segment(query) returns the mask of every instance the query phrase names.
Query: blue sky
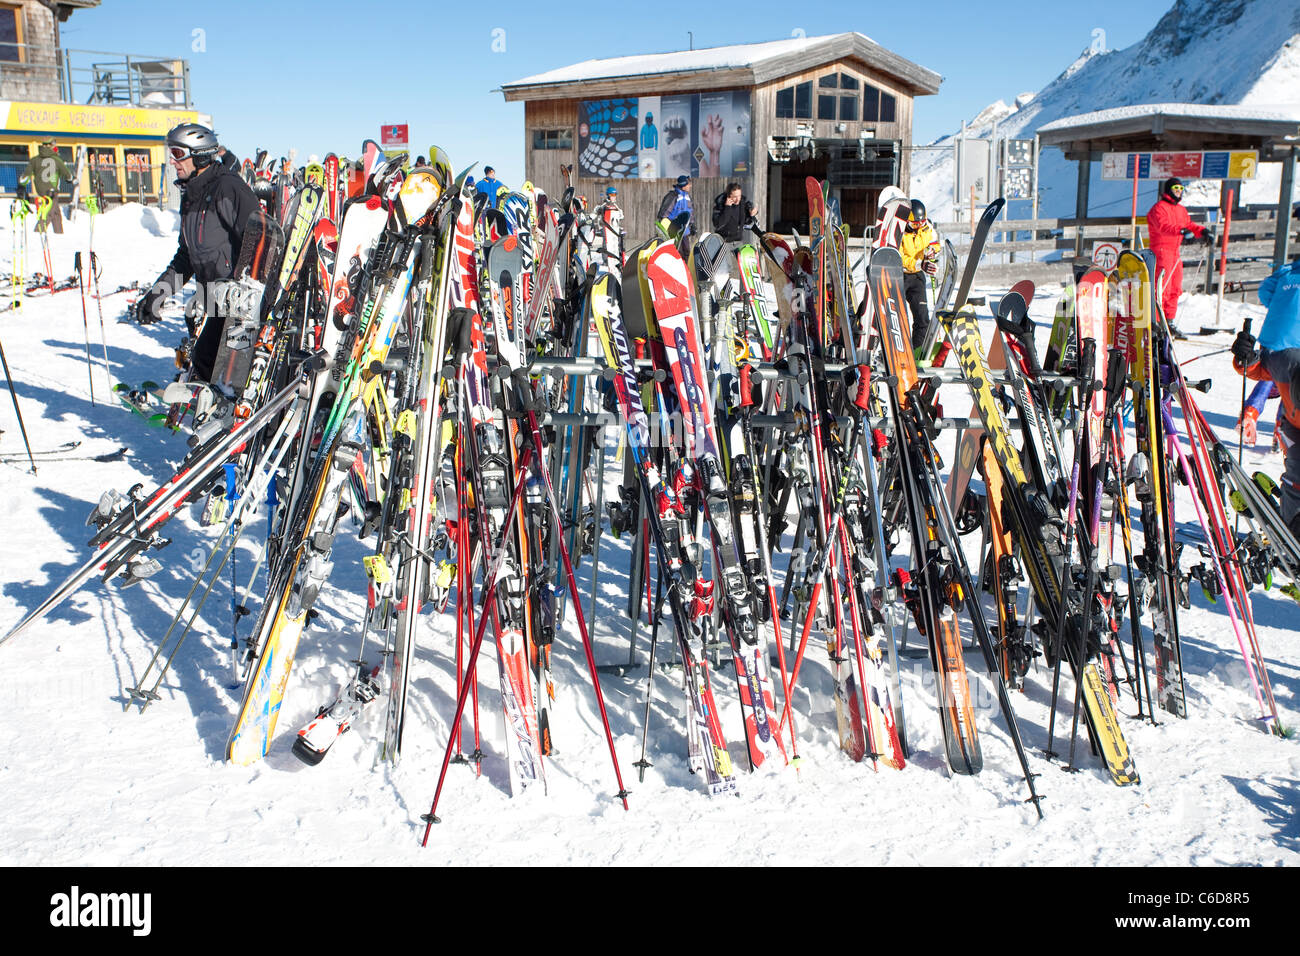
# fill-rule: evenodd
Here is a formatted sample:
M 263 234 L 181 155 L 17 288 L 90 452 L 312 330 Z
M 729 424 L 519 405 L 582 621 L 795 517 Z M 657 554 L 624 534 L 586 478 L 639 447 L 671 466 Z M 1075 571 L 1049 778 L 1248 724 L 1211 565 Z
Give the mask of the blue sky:
M 1024 3 L 933 0 L 924 3 L 830 2 L 799 4 L 748 0 L 738 5 L 662 2 L 647 4 L 538 3 L 454 4 L 410 2 L 385 6 L 319 0 L 311 4 L 236 1 L 202 4 L 129 0 L 106 0 L 102 7 L 74 13 L 61 29 L 66 47 L 189 58 L 194 103 L 212 116 L 221 140 L 243 157 L 262 146 L 279 155 L 297 147 L 300 163 L 309 153 L 357 155 L 362 139 L 377 138 L 382 123 L 409 123 L 414 151 L 422 154 L 434 141 L 447 150 L 457 168 L 474 161 L 495 165 L 502 180 L 515 185 L 523 172 L 523 108 L 494 92 L 502 83 L 590 58 L 687 49 L 691 30 L 695 48 L 786 38 L 799 29 L 809 36 L 855 30 L 945 77 L 940 93 L 917 101 L 914 135 L 919 144 L 951 131 L 988 104 L 1043 87 L 1094 41 L 1094 30 L 1104 30 L 1107 48 L 1123 48 L 1141 39 L 1171 4 L 1165 0 L 1094 0 L 1090 5 L 1038 3 L 1030 20 Z

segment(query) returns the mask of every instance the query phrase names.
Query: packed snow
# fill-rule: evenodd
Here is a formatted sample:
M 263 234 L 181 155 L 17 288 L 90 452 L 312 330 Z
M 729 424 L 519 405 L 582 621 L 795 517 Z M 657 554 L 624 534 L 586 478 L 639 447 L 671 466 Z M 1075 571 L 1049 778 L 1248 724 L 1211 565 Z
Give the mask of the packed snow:
M 240 698 L 230 675 L 231 592 L 225 574 L 164 683 L 162 698 L 141 715 L 127 698 L 214 540 L 190 512 L 172 521 L 163 572 L 126 592 L 93 581 L 27 633 L 0 648 L 5 733 L 0 748 L 0 790 L 6 802 L 0 864 L 225 865 L 268 859 L 280 864 L 765 864 L 1300 864 L 1300 744 L 1265 732 L 1222 604 L 1211 606 L 1193 586 L 1193 609 L 1180 614 L 1190 717 L 1182 721 L 1161 713 L 1158 727 L 1135 719 L 1132 697 L 1121 700 L 1122 725 L 1143 782 L 1116 789 L 1080 740 L 1081 773 L 1067 774 L 1044 757 L 1050 672 L 1040 665 L 1013 703 L 1047 815 L 1037 822 L 979 653 L 968 650 L 985 770 L 967 779 L 946 773 L 929 664 L 912 627 L 903 669 L 906 726 L 914 752 L 906 770 L 874 770 L 839 753 L 825 648 L 812 644 L 795 699 L 801 764 L 739 777 L 740 796 L 711 799 L 686 768 L 680 668 L 662 667 L 655 675 L 646 779 L 637 780 L 649 629 L 641 623 L 631 669 L 600 674 L 631 809 L 623 811 L 571 612 L 557 646 L 556 758 L 546 761 L 547 790 L 509 796 L 491 641 L 477 670 L 484 758 L 479 779 L 467 765 L 452 765 L 428 849 L 418 846 L 445 747 L 454 698 L 451 614 L 427 617 L 416 662 L 403 760 L 395 769 L 375 761 L 384 705 L 376 702 L 319 766 L 307 767 L 290 753 L 294 733 L 349 677 L 365 606 L 364 545 L 343 525 L 320 616 L 303 640 L 275 743 L 264 761 L 247 769 L 222 763 L 223 748 Z M 87 303 L 96 402 L 90 403 L 81 303 L 75 287 L 0 314 L 0 333 L 32 443 L 39 451 L 77 440 L 86 456 L 129 448 L 123 462 L 46 461 L 30 476 L 8 394 L 0 398 L 0 453 L 6 493 L 0 504 L 0 630 L 7 630 L 87 557 L 85 517 L 105 488 L 153 487 L 170 476 L 186 451 L 184 436 L 156 428 L 107 397 L 95 302 Z M 128 205 L 97 218 L 94 238 L 105 292 L 131 280 L 151 281 L 175 249 L 176 216 Z M 184 332 L 178 302 L 161 324 L 143 328 L 124 320 L 124 295 L 102 300 L 112 381 L 169 380 L 172 348 Z M 1277 592 L 1252 592 L 1259 635 L 1284 723 L 1300 723 L 1300 665 L 1295 602 Z M 628 662 L 630 625 L 625 615 L 628 545 L 604 533 L 594 653 L 602 666 Z M 1177 347 L 1190 377 L 1215 379 L 1203 406 L 1214 425 L 1228 437 L 1240 406 L 1240 378 L 1229 368 L 1228 331 Z M 735 698 L 725 665 L 715 674 L 715 688 L 737 766 L 746 766 Z M 56 278 L 70 274 L 74 251 L 87 248 L 85 215 L 52 240 Z M 1245 465 L 1278 473 L 1269 408 Z M 1214 299 L 1185 299 L 1180 322 L 1190 328 L 1213 320 Z M 1042 344 L 1059 289 L 1044 289 L 1032 301 Z M 1225 330 L 1263 313 L 1256 304 L 1224 304 Z M 962 415 L 970 404 L 961 385 L 943 388 L 946 413 Z M 619 479 L 613 436 L 607 436 L 607 501 Z M 1065 679 L 1057 747 L 1067 743 L 1071 682 Z M 1178 525 L 1195 524 L 1193 507 L 1179 489 Z M 666 620 L 657 649 L 661 665 L 674 658 Z M 241 581 L 252 564 L 252 540 L 237 553 Z M 588 559 L 578 572 L 586 605 L 592 567 Z M 29 236 L 29 266 L 39 259 L 39 244 Z M 0 259 L 12 248 L 7 227 L 0 239 Z M 473 750 L 472 721 L 466 715 L 466 750 Z

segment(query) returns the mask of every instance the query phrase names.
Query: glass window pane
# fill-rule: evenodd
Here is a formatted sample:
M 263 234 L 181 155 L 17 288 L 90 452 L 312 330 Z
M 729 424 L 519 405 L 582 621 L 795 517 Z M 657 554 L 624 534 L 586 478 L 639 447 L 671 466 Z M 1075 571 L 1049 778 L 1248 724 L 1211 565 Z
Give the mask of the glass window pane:
M 128 149 L 123 151 L 126 165 L 126 187 L 128 194 L 137 195 L 147 195 L 153 192 L 153 179 L 148 150 Z
M 839 74 L 840 89 L 847 90 L 855 90 L 859 89 L 859 82 L 857 78 L 845 73 Z
M 886 93 L 881 93 L 880 122 L 896 122 L 896 101 L 894 96 Z
M 863 102 L 862 109 L 862 120 L 865 122 L 879 121 L 879 91 L 870 85 L 864 84 Z
M 812 115 L 812 81 L 796 85 L 795 90 L 795 117 L 801 119 L 810 119 Z
M 12 62 L 16 63 L 22 60 L 20 49 L 17 45 L 18 33 L 18 9 L 7 8 L 0 8 L 0 61 Z
M 543 130 L 538 130 L 534 129 L 532 137 L 532 148 L 536 150 L 541 150 L 546 148 L 545 143 L 546 132 Z
M 832 89 L 837 88 L 838 80 L 838 76 L 835 74 L 829 74 L 819 78 L 818 83 L 819 87 Z
M 839 119 L 842 121 L 851 121 L 856 122 L 858 115 L 858 100 L 856 96 L 840 96 Z
M 570 128 L 556 131 L 556 149 L 573 149 L 573 132 Z
M 793 118 L 794 114 L 794 91 L 792 87 L 777 91 L 776 98 L 776 114 L 777 118 Z
M 833 95 L 818 95 L 818 104 L 817 119 L 822 120 L 834 120 L 836 117 L 836 97 Z

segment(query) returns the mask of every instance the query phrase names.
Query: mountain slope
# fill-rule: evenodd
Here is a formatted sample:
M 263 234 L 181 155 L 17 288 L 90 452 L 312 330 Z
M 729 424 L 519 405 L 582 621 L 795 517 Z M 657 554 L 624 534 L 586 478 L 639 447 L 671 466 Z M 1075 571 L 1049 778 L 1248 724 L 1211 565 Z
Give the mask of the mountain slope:
M 1172 102 L 1248 105 L 1300 113 L 1300 0 L 1178 0 L 1142 40 L 1120 51 L 1085 51 L 1037 95 L 1018 97 L 1015 110 L 998 101 L 981 112 L 967 128 L 967 137 L 988 138 L 996 120 L 998 137 L 1030 138 L 1040 126 L 1060 118 L 1101 109 L 1147 103 Z M 952 218 L 953 136 L 946 136 L 918 153 L 913 163 L 912 192 L 927 200 L 932 216 L 940 220 Z M 1040 216 L 1062 216 L 1074 213 L 1076 167 L 1053 148 L 1046 148 L 1040 158 Z M 1095 169 L 1090 210 L 1093 214 L 1126 213 L 1132 194 L 1127 184 L 1102 183 Z M 1262 167 L 1260 178 L 1243 189 L 1245 202 L 1276 202 L 1279 168 L 1271 163 Z M 1218 202 L 1218 183 L 1207 182 L 1190 193 L 1189 204 Z M 1155 199 L 1156 185 L 1147 182 L 1141 186 L 1140 209 Z

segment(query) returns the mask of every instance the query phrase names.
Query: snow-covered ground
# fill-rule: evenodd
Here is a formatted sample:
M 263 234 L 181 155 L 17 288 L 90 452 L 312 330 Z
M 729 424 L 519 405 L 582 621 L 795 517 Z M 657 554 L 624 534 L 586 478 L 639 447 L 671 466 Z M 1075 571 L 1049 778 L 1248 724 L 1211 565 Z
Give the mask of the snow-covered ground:
M 1300 864 L 1300 744 L 1264 732 L 1227 617 L 1193 588 L 1193 609 L 1180 615 L 1190 717 L 1121 721 L 1143 782 L 1116 789 L 1090 756 L 1073 776 L 1043 758 L 1050 673 L 1040 667 L 1013 702 L 1047 815 L 1037 823 L 978 651 L 967 652 L 976 692 L 985 771 L 970 779 L 946 773 L 929 664 L 923 655 L 904 658 L 906 725 L 915 753 L 905 771 L 873 770 L 838 753 L 826 655 L 813 645 L 795 699 L 802 765 L 740 777 L 740 796 L 710 799 L 686 769 L 680 669 L 662 669 L 655 676 L 646 778 L 637 780 L 649 629 L 640 627 L 633 669 L 600 675 L 631 809 L 623 811 L 571 614 L 557 646 L 556 757 L 546 763 L 548 789 L 511 799 L 503 763 L 495 663 L 489 654 L 479 666 L 483 777 L 453 764 L 428 849 L 418 846 L 446 742 L 454 695 L 450 616 L 428 619 L 414 668 L 410 717 L 400 767 L 375 765 L 378 703 L 317 768 L 306 767 L 289 752 L 294 733 L 348 676 L 365 604 L 360 545 L 344 526 L 320 617 L 304 639 L 275 744 L 264 762 L 249 768 L 227 766 L 220 759 L 239 697 L 229 674 L 230 592 L 226 575 L 165 681 L 161 700 L 142 714 L 124 704 L 213 540 L 189 514 L 173 521 L 162 573 L 125 592 L 93 581 L 28 633 L 0 648 L 0 791 L 5 807 L 0 864 L 229 865 L 259 858 L 285 864 L 756 864 Z M 186 449 L 183 435 L 163 432 L 106 398 L 95 303 L 89 302 L 96 405 L 90 405 L 80 301 L 75 289 L 0 314 L 0 332 L 32 441 L 39 450 L 77 439 L 88 456 L 128 447 L 124 462 L 48 461 L 30 476 L 7 394 L 0 401 L 0 472 L 0 630 L 6 630 L 87 557 L 85 516 L 106 487 L 154 486 L 170 475 Z M 175 217 L 128 206 L 99 218 L 95 236 L 106 291 L 132 279 L 151 281 L 174 250 Z M 161 324 L 142 329 L 123 320 L 124 296 L 103 301 L 112 379 L 166 381 L 183 324 L 176 305 Z M 1255 591 L 1253 608 L 1283 721 L 1300 724 L 1297 604 L 1279 593 Z M 628 659 L 627 544 L 604 535 L 595 657 L 603 665 Z M 1240 405 L 1240 378 L 1230 369 L 1227 332 L 1178 346 L 1190 377 L 1216 381 L 1202 403 L 1213 424 L 1229 436 Z M 73 251 L 86 248 L 84 217 L 53 241 L 57 277 L 70 274 Z M 1245 465 L 1278 472 L 1269 410 Z M 715 682 L 728 737 L 741 740 L 734 696 L 724 667 Z M 1186 300 L 1180 324 L 1195 328 L 1214 313 L 1213 299 Z M 962 415 L 969 403 L 961 386 L 948 386 L 942 395 L 948 415 Z M 1040 325 L 1050 320 L 1058 290 L 1043 289 L 1032 305 Z M 1233 329 L 1259 307 L 1228 302 L 1223 325 Z M 1191 501 L 1179 497 L 1179 526 L 1195 523 Z M 241 579 L 251 565 L 252 550 L 240 549 Z M 673 656 L 664 626 L 659 661 Z M 585 593 L 591 580 L 589 560 L 578 572 Z M 9 254 L 10 235 L 0 235 L 0 260 Z M 608 497 L 621 471 L 610 463 Z

